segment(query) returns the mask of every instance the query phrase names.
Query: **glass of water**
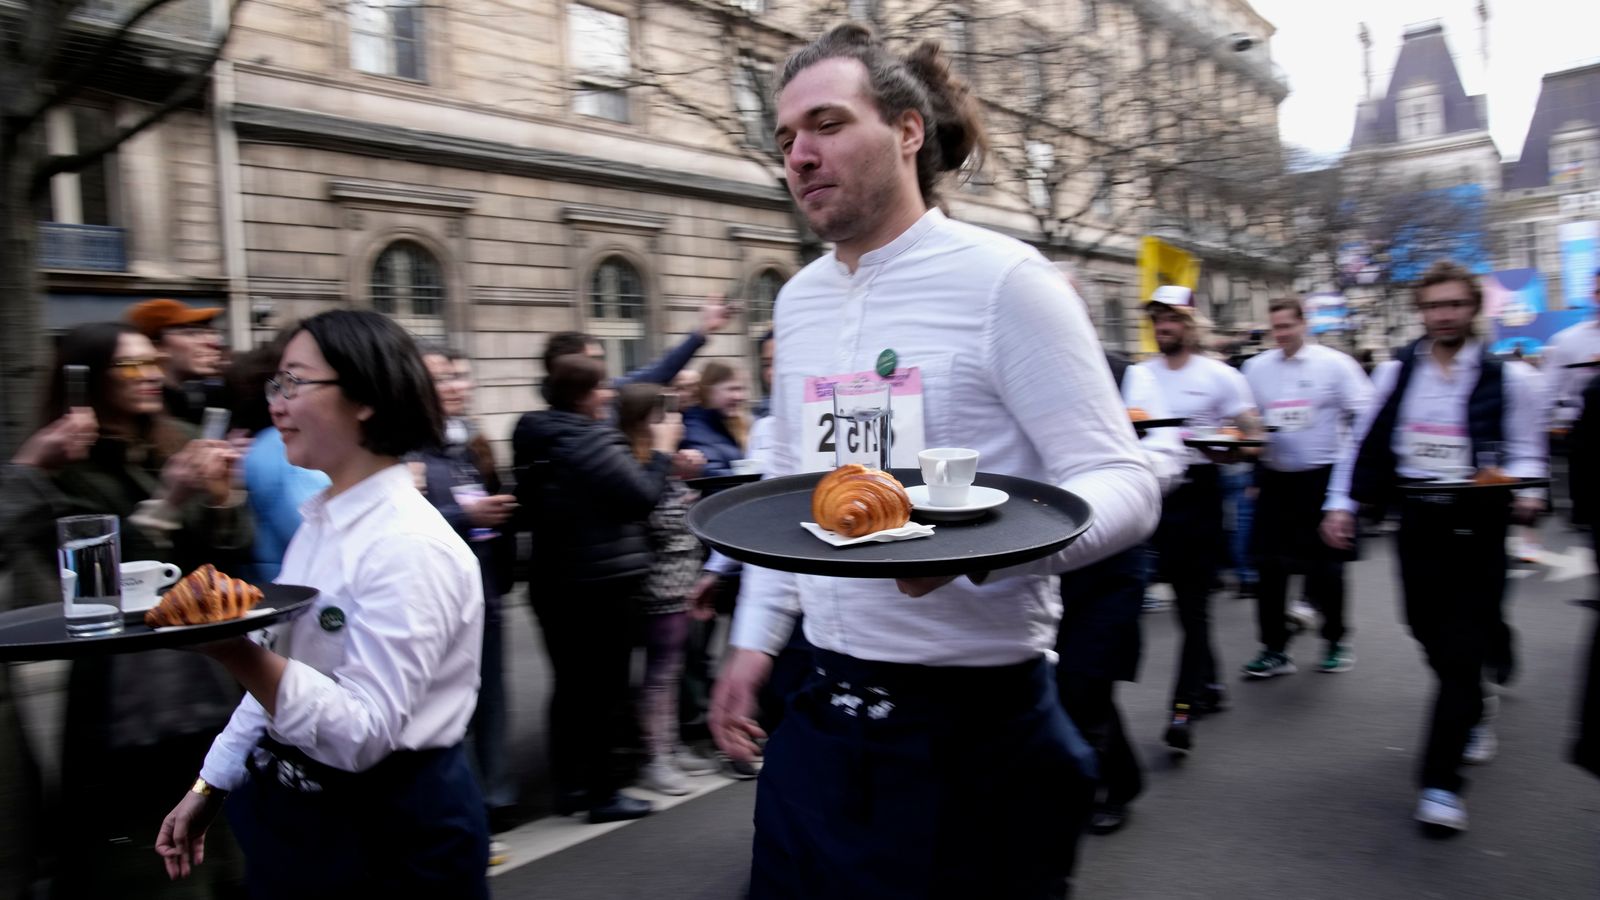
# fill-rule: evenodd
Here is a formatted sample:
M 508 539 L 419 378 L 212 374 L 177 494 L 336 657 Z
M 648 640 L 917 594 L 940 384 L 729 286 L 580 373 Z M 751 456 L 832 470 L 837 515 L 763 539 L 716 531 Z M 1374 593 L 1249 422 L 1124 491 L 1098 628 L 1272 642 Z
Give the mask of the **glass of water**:
M 56 519 L 66 628 L 71 637 L 91 637 L 115 634 L 124 630 L 121 594 L 119 517 L 112 515 L 85 515 Z
M 834 384 L 833 403 L 836 429 L 835 442 L 836 467 L 856 462 L 869 468 L 888 470 L 892 440 L 891 383 L 879 380 L 858 380 Z

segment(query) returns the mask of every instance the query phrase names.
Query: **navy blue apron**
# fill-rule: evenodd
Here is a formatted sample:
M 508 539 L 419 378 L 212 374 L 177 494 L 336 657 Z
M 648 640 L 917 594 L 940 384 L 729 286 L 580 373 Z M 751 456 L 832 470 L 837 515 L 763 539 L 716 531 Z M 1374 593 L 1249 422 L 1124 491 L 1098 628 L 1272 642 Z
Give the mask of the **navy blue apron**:
M 818 649 L 814 673 L 792 699 L 783 725 L 768 742 L 756 800 L 751 900 L 814 898 L 875 900 L 998 897 L 1019 900 L 1065 897 L 1075 835 L 1085 824 L 1062 810 L 1088 808 L 1094 774 L 1093 754 L 1060 708 L 1051 664 L 1042 657 L 1017 665 L 987 668 L 930 667 L 865 661 Z
M 308 899 L 382 895 L 487 899 L 488 835 L 482 797 L 461 746 L 394 753 L 366 772 L 348 773 L 316 762 L 297 749 L 264 737 L 247 761 L 248 779 L 227 798 L 225 809 L 246 860 L 247 882 L 252 897 Z

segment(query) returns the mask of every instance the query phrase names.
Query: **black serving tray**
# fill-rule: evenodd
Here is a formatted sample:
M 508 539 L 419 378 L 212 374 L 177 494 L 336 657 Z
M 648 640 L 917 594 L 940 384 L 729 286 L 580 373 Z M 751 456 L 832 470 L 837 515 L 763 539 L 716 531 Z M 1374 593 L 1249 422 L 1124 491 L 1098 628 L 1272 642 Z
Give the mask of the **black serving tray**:
M 811 494 L 824 473 L 819 472 L 768 479 L 705 497 L 689 510 L 688 526 L 706 544 L 732 558 L 758 566 L 797 573 L 860 578 L 905 578 L 971 574 L 998 570 L 1049 556 L 1073 542 L 1089 528 L 1094 514 L 1085 499 L 1055 486 L 1013 476 L 979 472 L 974 484 L 1005 490 L 1009 501 L 971 522 L 938 522 L 933 537 L 895 542 L 832 547 L 801 528 L 802 521 L 812 521 Z M 907 487 L 923 483 L 919 469 L 896 469 L 891 472 Z
M 282 584 L 259 584 L 264 596 L 250 616 L 211 624 L 153 629 L 143 623 L 142 618 L 127 621 L 119 634 L 90 637 L 72 637 L 68 635 L 60 602 L 31 607 L 0 614 L 0 660 L 9 662 L 76 658 L 188 646 L 240 635 L 295 617 L 309 607 L 319 592 L 314 588 Z

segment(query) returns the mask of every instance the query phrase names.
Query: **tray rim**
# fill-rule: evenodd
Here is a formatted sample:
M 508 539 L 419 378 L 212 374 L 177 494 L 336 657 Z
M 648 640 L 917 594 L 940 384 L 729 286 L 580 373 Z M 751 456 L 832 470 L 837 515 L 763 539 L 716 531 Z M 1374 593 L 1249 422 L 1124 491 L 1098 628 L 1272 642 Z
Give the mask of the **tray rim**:
M 1520 479 L 1518 483 L 1506 484 L 1482 485 L 1470 482 L 1445 483 L 1441 484 L 1431 480 L 1412 480 L 1399 482 L 1399 489 L 1417 493 L 1442 493 L 1497 489 L 1516 490 L 1545 488 L 1551 485 L 1551 478 L 1537 478 L 1535 479 Z
M 1189 421 L 1184 417 L 1168 417 L 1157 419 L 1150 419 L 1131 422 L 1137 430 L 1142 430 L 1161 428 L 1181 427 Z
M 1183 442 L 1185 446 L 1197 449 L 1209 447 L 1221 447 L 1227 449 L 1244 449 L 1267 446 L 1268 441 L 1261 439 L 1241 439 L 1221 438 L 1217 439 L 1185 438 Z
M 296 617 L 311 607 L 321 592 L 311 586 L 273 583 L 271 587 L 307 593 L 301 597 L 274 608 L 271 613 L 180 629 L 155 630 L 138 623 L 125 622 L 124 630 L 119 634 L 29 643 L 0 643 L 0 662 L 23 662 L 74 659 L 177 648 L 242 635 Z M 0 614 L 0 626 L 61 618 L 60 601 L 19 608 Z M 257 585 L 265 591 L 268 585 Z
M 1010 495 L 1007 503 L 1027 500 L 1009 486 L 992 483 L 995 478 L 1033 485 L 1065 495 L 1081 506 L 1085 515 L 1065 537 L 1017 550 L 980 557 L 947 557 L 929 560 L 871 560 L 840 558 L 830 560 L 786 557 L 734 545 L 706 534 L 702 526 L 707 516 L 706 507 L 732 503 L 738 492 L 754 489 L 772 491 L 785 482 L 794 483 L 796 487 L 808 487 L 828 473 L 816 472 L 767 478 L 756 484 L 734 487 L 703 499 L 690 508 L 687 522 L 691 532 L 708 546 L 736 560 L 765 568 L 795 573 L 835 577 L 888 579 L 973 574 L 1007 568 L 1051 555 L 1074 542 L 1094 524 L 1095 515 L 1092 506 L 1081 496 L 1051 484 L 1006 474 L 980 471 L 974 483 L 984 486 L 999 487 Z M 902 483 L 911 486 L 922 484 L 921 480 L 901 478 Z M 895 470 L 920 477 L 920 471 L 913 469 Z M 974 526 L 949 523 L 959 528 Z M 858 548 L 834 548 L 846 551 Z

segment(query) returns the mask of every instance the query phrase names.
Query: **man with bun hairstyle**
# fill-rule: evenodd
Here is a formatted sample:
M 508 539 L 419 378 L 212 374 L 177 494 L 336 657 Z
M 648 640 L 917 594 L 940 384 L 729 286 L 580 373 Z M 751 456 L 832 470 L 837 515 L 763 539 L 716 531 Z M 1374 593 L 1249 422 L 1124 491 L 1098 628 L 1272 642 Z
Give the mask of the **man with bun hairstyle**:
M 813 231 L 835 247 L 785 284 L 776 304 L 769 477 L 828 470 L 835 464 L 808 387 L 861 376 L 891 379 L 895 459 L 935 446 L 977 449 L 980 469 L 1055 484 L 1082 496 L 1094 509 L 1094 526 L 1062 552 L 1012 569 L 896 581 L 791 574 L 747 565 L 729 651 L 714 693 L 710 723 L 719 746 L 734 759 L 765 758 L 758 790 L 751 898 L 1063 897 L 1092 795 L 1093 755 L 1061 709 L 1049 660 L 1062 604 L 1051 577 L 1136 546 L 1154 529 L 1160 497 L 1081 301 L 1060 273 L 1034 249 L 1014 239 L 948 219 L 937 206 L 941 177 L 980 157 L 985 141 L 976 99 L 951 73 L 937 43 L 924 43 L 900 57 L 858 24 L 837 27 L 790 57 L 778 85 L 776 135 L 790 192 Z M 814 663 L 769 741 L 755 720 L 758 695 L 801 612 Z M 920 392 L 921 420 L 905 414 Z

